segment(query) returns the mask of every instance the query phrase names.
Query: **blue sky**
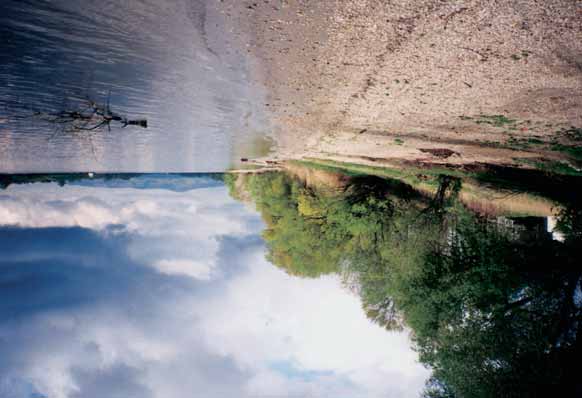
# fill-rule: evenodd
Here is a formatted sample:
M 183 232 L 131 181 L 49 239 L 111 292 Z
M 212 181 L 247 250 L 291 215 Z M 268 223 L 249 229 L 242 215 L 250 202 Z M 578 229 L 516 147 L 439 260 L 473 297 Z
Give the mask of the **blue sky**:
M 335 276 L 306 280 L 289 276 L 264 260 L 265 247 L 260 235 L 263 225 L 254 209 L 230 199 L 224 186 L 190 182 L 193 189 L 135 188 L 146 184 L 121 184 L 115 187 L 42 184 L 11 186 L 0 193 L 0 311 L 0 393 L 3 398 L 40 397 L 62 398 L 143 397 L 400 397 L 417 396 L 428 374 L 417 362 L 406 333 L 388 333 L 366 319 L 357 296 L 342 286 L 341 280 Z M 169 178 L 167 188 L 186 185 Z

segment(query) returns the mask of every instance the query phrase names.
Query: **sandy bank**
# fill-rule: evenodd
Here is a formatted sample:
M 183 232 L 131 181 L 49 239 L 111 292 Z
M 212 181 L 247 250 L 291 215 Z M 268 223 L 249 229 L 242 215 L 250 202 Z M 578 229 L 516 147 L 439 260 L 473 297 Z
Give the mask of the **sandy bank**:
M 312 2 L 295 0 L 225 1 L 221 7 L 241 33 L 242 43 L 255 72 L 254 78 L 268 90 L 264 108 L 270 110 L 281 157 L 292 158 L 308 156 L 359 159 L 364 162 L 369 158 L 395 158 L 438 162 L 469 163 L 474 162 L 513 163 L 515 158 L 544 158 L 558 160 L 567 158 L 552 143 L 576 145 L 564 131 L 582 125 L 582 2 L 573 0 L 515 1 L 470 1 L 446 2 L 431 0 L 331 0 Z M 443 157 L 420 149 L 451 149 L 451 156 Z

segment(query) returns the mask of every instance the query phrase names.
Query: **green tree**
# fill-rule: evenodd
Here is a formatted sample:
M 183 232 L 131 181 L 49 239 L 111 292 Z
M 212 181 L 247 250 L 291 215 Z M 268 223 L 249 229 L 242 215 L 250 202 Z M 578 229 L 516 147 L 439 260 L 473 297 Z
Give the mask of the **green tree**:
M 570 396 L 582 396 L 582 385 L 576 372 L 582 349 L 578 339 L 582 325 L 582 270 L 579 264 L 582 245 L 582 214 L 575 200 L 559 216 L 558 227 L 567 238 L 562 242 L 552 240 L 550 236 L 520 235 L 519 228 L 501 224 L 492 219 L 473 214 L 457 201 L 461 181 L 447 176 L 440 178 L 435 195 L 429 198 L 398 182 L 368 176 L 352 177 L 344 191 L 335 193 L 311 187 L 283 173 L 266 173 L 248 178 L 248 188 L 267 226 L 264 236 L 269 249 L 268 257 L 276 265 L 297 276 L 314 277 L 329 273 L 344 272 L 357 281 L 363 308 L 370 320 L 389 330 L 400 329 L 405 325 L 411 328 L 415 346 L 421 361 L 433 370 L 432 378 L 428 381 L 424 395 L 431 398 L 543 397 L 564 387 Z

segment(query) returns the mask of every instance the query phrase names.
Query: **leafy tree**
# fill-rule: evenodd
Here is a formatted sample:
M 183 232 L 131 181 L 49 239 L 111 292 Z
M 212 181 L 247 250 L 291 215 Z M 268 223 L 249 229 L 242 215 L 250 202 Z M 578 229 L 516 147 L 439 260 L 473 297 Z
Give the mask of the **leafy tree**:
M 571 371 L 573 353 L 581 351 L 577 338 L 580 328 L 581 313 L 576 301 L 582 273 L 575 259 L 580 256 L 561 243 L 547 239 L 526 242 L 516 239 L 486 220 L 468 217 L 460 220 L 449 240 L 426 253 L 421 267 L 399 279 L 397 284 L 390 286 L 392 295 L 406 322 L 413 330 L 421 361 L 433 368 L 433 379 L 439 387 L 427 390 L 426 396 L 433 396 L 440 391 L 446 396 L 469 397 L 489 397 L 493 396 L 522 397 L 546 396 L 560 387 L 579 394 L 580 384 Z M 399 272 L 396 267 L 391 272 Z
M 582 396 L 582 384 L 576 372 L 582 348 L 578 339 L 582 325 L 582 270 L 578 264 L 582 246 L 582 216 L 575 201 L 559 215 L 558 228 L 567 236 L 563 243 L 549 237 L 518 234 L 516 229 L 472 213 L 457 202 L 461 181 L 450 177 L 443 177 L 433 198 L 423 197 L 400 183 L 375 177 L 353 177 L 344 191 L 335 194 L 309 187 L 281 172 L 253 176 L 248 181 L 250 192 L 267 225 L 264 235 L 269 248 L 269 260 L 293 275 L 313 277 L 328 273 L 343 272 L 356 278 L 364 311 L 371 320 L 389 330 L 400 329 L 405 325 L 411 328 L 415 346 L 422 362 L 434 370 L 423 395 L 431 398 L 532 397 L 548 396 L 559 388 L 566 389 L 569 396 Z

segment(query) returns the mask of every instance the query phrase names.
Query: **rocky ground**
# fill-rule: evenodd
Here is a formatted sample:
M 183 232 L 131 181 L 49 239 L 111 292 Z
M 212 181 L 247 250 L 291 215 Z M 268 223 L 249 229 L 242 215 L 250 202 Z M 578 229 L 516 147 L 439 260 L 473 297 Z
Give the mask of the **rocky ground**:
M 240 47 L 246 51 L 256 80 L 266 90 L 265 109 L 270 110 L 280 158 L 313 156 L 376 163 L 385 159 L 401 159 L 440 163 L 471 163 L 475 162 L 531 164 L 540 159 L 564 162 L 577 168 L 576 155 L 582 136 L 582 0 L 516 0 L 510 1 L 482 0 L 448 1 L 426 0 L 259 0 L 253 1 L 223 0 L 220 7 L 241 39 Z

